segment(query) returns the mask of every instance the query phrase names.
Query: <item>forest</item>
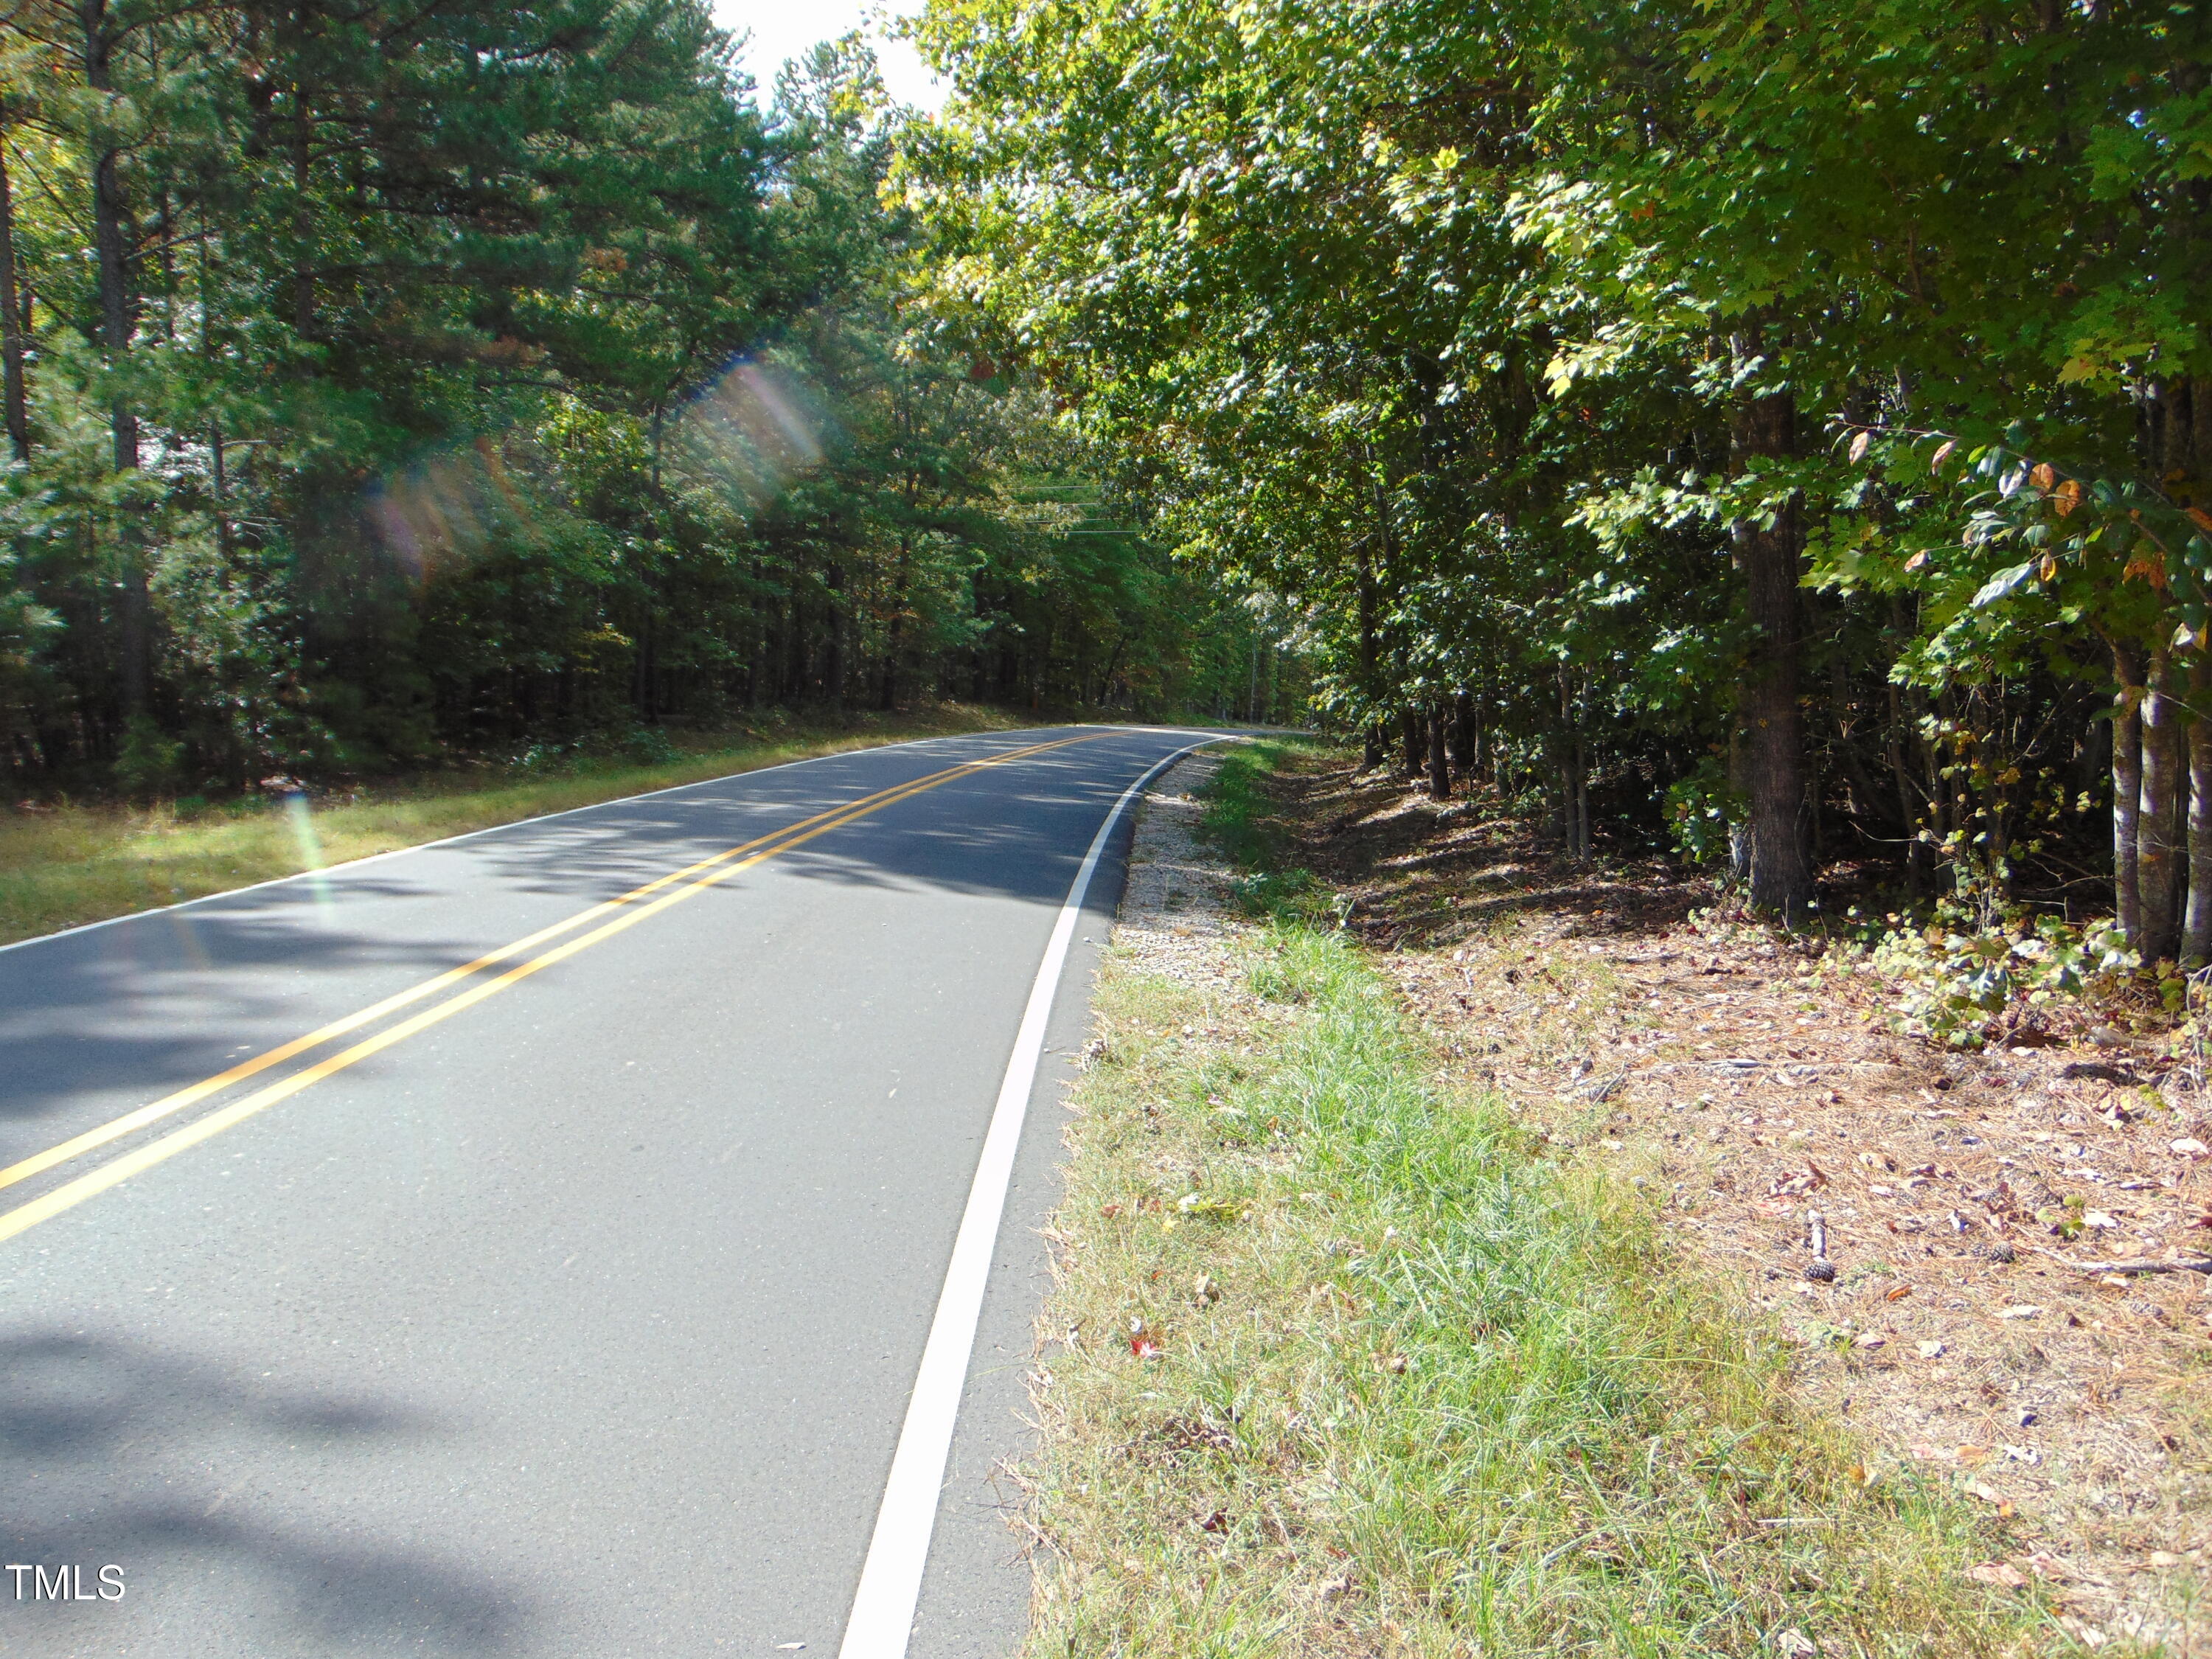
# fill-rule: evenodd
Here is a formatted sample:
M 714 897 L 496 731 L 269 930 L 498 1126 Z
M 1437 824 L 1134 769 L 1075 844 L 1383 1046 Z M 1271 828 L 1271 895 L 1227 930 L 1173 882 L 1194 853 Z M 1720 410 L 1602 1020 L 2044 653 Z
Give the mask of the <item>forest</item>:
M 1547 815 L 1564 854 L 1666 843 L 1717 866 L 1755 907 L 1796 919 L 1837 891 L 1942 897 L 1986 924 L 2116 921 L 2144 966 L 2212 955 L 2212 694 L 2205 583 L 2212 562 L 2212 33 L 2203 6 L 2114 0 L 1797 0 L 1446 3 L 1442 0 L 936 1 L 919 33 L 960 96 L 904 149 L 896 174 L 935 238 L 927 304 L 943 339 L 974 341 L 1063 403 L 1170 543 L 1204 567 L 1281 597 L 1318 665 L 1318 705 L 1377 762 L 1423 769 L 1439 794 L 1474 775 Z
M 668 727 L 728 726 L 767 706 L 890 708 L 944 695 L 1011 705 L 1239 714 L 1297 690 L 1278 670 L 1279 626 L 1141 534 L 1141 509 L 1104 483 L 1046 394 L 969 356 L 939 353 L 904 319 L 924 236 L 885 183 L 903 122 L 858 37 L 823 45 L 762 94 L 738 69 L 738 44 L 696 0 L 558 0 L 544 7 L 24 0 L 0 30 L 0 327 L 9 465 L 0 486 L 0 744 L 17 795 L 221 796 L 276 775 L 325 782 L 593 740 L 664 753 Z
M 26 1 L 6 22 L 0 264 L 9 467 L 0 500 L 0 732 L 17 790 L 235 790 L 266 773 L 344 777 L 596 734 L 636 744 L 770 706 L 878 707 L 957 696 L 1030 710 L 1320 722 L 1446 795 L 1472 778 L 1545 819 L 1563 856 L 1673 847 L 1793 922 L 1841 895 L 1939 897 L 1989 923 L 2110 924 L 2106 957 L 2196 965 L 2212 958 L 2212 97 L 2205 9 L 2109 0 L 1440 3 L 1438 0 L 936 0 L 908 27 L 955 93 L 935 118 L 893 107 L 859 38 L 824 45 L 760 94 L 697 0 L 566 0 L 538 8 Z

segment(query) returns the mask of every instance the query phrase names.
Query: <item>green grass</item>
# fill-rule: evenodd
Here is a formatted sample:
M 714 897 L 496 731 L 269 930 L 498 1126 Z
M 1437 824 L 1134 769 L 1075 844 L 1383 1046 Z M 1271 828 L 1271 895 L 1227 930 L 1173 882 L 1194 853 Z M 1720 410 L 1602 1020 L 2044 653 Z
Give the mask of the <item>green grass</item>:
M 1847 1437 L 1792 1414 L 1785 1352 L 1678 1266 L 1634 1190 L 1552 1162 L 1494 1100 L 1459 1092 L 1380 979 L 1340 933 L 1279 910 L 1237 946 L 1232 981 L 1165 978 L 1115 957 L 1100 989 L 1103 1051 L 1077 1090 L 1059 1285 L 1046 1316 L 1033 1516 L 1048 1541 L 1029 1650 L 1033 1656 L 1623 1655 L 1803 1654 L 1800 1635 L 1825 1655 L 2057 1653 L 2071 1645 L 2031 1596 L 1974 1584 L 1964 1570 L 2001 1553 L 2002 1538 L 1943 1490 L 1899 1475 L 1869 1481 Z M 1267 850 L 1262 751 L 1231 754 L 1219 774 L 1214 823 L 1230 846 Z
M 308 837 L 292 817 L 261 799 L 181 811 L 173 803 L 144 807 L 64 804 L 45 812 L 0 811 L 0 944 L 492 826 L 811 756 L 949 732 L 1006 728 L 1022 723 L 997 710 L 951 704 L 922 715 L 897 718 L 860 716 L 839 723 L 787 723 L 768 730 L 683 737 L 671 757 L 641 763 L 614 756 L 559 755 L 536 766 L 433 776 L 315 800 L 307 817 Z
M 1243 872 L 1237 884 L 1237 896 L 1245 909 L 1253 915 L 1318 920 L 1327 908 L 1326 896 L 1310 872 L 1288 865 L 1283 856 L 1286 832 L 1267 790 L 1267 782 L 1290 759 L 1315 747 L 1310 738 L 1267 738 L 1227 750 L 1208 787 L 1206 833 L 1231 863 Z

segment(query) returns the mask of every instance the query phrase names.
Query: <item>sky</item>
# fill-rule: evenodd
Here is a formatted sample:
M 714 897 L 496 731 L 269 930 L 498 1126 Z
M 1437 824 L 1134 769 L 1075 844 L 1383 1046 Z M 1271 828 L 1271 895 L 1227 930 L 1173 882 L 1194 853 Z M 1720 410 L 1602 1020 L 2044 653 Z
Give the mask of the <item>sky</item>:
M 884 40 L 879 14 L 902 15 L 919 7 L 880 0 L 714 0 L 716 19 L 725 28 L 751 33 L 744 59 L 765 103 L 771 94 L 776 71 L 781 63 L 821 40 L 836 38 L 857 27 L 866 30 L 874 45 L 888 89 L 896 100 L 933 112 L 941 106 L 947 90 L 932 76 L 909 43 Z

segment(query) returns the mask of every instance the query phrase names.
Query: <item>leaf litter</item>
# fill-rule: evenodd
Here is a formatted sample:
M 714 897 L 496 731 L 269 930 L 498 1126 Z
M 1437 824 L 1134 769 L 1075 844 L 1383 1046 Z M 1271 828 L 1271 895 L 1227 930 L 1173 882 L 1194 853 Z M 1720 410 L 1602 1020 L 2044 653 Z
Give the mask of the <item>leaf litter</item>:
M 1592 1160 L 1631 1182 L 1660 1211 L 1678 1248 L 1740 1291 L 1747 1312 L 1798 1352 L 1793 1382 L 1808 1407 L 1847 1422 L 1875 1447 L 1867 1479 L 1954 1468 L 1960 1489 L 2008 1521 L 2021 1553 L 1974 1570 L 1978 1583 L 2056 1585 L 2076 1641 L 2203 1642 L 2212 1610 L 2199 1605 L 2212 1581 L 2212 1115 L 2201 1070 L 2162 1060 L 2147 1041 L 2100 1026 L 2068 1042 L 2041 1029 L 1978 1053 L 1948 1051 L 1896 1030 L 1894 991 L 1859 959 L 1720 909 L 1710 882 L 1650 858 L 1575 870 L 1501 811 L 1437 807 L 1405 778 L 1316 761 L 1278 793 L 1299 860 L 1335 888 L 1345 927 L 1387 958 L 1387 977 L 1474 1082 L 1503 1095 L 1563 1160 Z M 1602 1091 L 1580 1085 L 1601 1066 Z

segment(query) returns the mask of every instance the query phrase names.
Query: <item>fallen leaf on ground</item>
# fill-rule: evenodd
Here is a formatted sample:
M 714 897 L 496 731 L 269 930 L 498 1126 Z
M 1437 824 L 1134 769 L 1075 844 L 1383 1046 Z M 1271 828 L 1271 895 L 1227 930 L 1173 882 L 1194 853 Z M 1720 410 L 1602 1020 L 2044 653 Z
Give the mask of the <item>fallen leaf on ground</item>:
M 2039 1549 L 2013 1559 L 2040 1577 L 2057 1582 L 2073 1583 L 2081 1581 L 2082 1575 L 2069 1564 L 2046 1551 Z
M 2007 1562 L 1989 1562 L 1977 1565 L 1967 1569 L 1967 1576 L 1975 1582 L 2009 1589 L 2024 1589 L 2028 1582 L 2027 1577 L 2016 1568 Z

